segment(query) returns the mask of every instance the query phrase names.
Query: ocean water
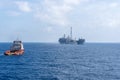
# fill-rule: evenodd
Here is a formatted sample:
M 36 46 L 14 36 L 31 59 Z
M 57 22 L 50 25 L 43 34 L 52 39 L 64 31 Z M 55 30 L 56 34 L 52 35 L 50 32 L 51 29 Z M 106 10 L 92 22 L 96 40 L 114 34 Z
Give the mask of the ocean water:
M 88 43 L 84 45 L 62 45 L 58 44 L 40 43 L 24 43 L 25 52 L 23 55 L 19 56 L 7 56 L 3 55 L 4 51 L 8 49 L 10 49 L 9 48 L 11 44 L 9 43 L 0 43 L 0 80 L 120 80 L 120 44 L 106 44 Z

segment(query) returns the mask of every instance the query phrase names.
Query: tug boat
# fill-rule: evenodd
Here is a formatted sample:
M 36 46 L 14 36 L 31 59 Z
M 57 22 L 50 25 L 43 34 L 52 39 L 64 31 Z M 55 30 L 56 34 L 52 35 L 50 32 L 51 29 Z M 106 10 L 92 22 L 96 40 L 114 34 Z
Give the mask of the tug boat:
M 5 51 L 4 54 L 5 55 L 22 55 L 24 52 L 23 44 L 22 41 L 18 40 L 14 40 L 16 41 L 13 41 L 13 43 L 10 49 L 10 50 Z

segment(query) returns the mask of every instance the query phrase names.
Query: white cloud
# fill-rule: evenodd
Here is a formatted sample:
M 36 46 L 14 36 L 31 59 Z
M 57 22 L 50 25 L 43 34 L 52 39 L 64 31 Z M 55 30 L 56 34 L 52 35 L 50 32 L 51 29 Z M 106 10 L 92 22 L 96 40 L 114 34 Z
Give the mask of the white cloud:
M 30 12 L 32 10 L 28 2 L 24 1 L 16 1 L 15 3 L 21 11 L 26 12 Z
M 106 27 L 107 28 L 116 28 L 120 26 L 120 22 L 119 24 L 120 20 L 120 19 L 113 18 L 109 19 L 111 18 L 107 18 L 106 20 L 102 21 L 102 26 Z
M 95 0 L 43 0 L 43 1 L 31 3 L 26 1 L 15 1 L 15 4 L 18 6 L 19 10 L 23 11 L 24 12 L 29 12 L 33 11 L 33 13 L 31 13 L 35 16 L 34 17 L 41 21 L 43 21 L 45 23 L 58 25 L 62 26 L 71 25 L 71 21 L 73 20 L 69 19 L 70 16 L 69 15 L 68 17 L 69 13 L 77 14 L 79 18 L 80 18 L 80 17 L 79 13 L 73 12 L 75 11 L 74 10 L 78 5 L 81 12 L 79 12 L 84 14 L 83 15 L 91 16 L 94 17 L 92 18 L 97 17 L 97 18 L 96 22 L 95 20 L 88 21 L 91 19 L 86 20 L 86 22 L 93 23 L 95 22 L 96 25 L 109 26 L 116 26 L 120 25 L 117 23 L 120 21 L 119 19 L 115 19 L 112 15 L 119 16 L 112 13 L 115 11 L 111 10 L 119 6 L 120 5 L 116 2 L 109 2 L 109 3 L 105 1 L 98 2 Z M 21 13 L 14 11 L 9 12 L 10 15 L 15 16 L 19 16 L 20 14 Z M 87 6 L 83 6 L 82 6 L 79 4 L 83 4 Z M 91 4 L 88 4 L 90 2 L 95 2 Z M 85 3 L 87 2 L 87 5 Z M 81 24 L 83 24 L 82 21 Z M 79 22 L 78 24 L 80 24 Z M 91 25 L 93 25 L 92 23 Z
M 113 3 L 112 4 L 111 2 L 110 7 L 116 8 L 114 7 L 117 7 L 119 4 L 115 2 Z
M 50 32 L 54 29 L 51 27 L 47 27 L 46 30 L 48 32 Z
M 119 24 L 120 20 L 115 20 L 117 19 L 113 20 L 113 19 L 109 22 L 108 26 L 112 27 L 115 26 L 113 27 L 118 27 L 120 24 L 120 22 Z
M 1 8 L 2 4 L 0 1 L 0 6 Z
M 35 12 L 35 17 L 41 20 L 48 22 L 52 24 L 57 24 L 63 26 L 68 25 L 69 24 L 69 20 L 68 20 L 67 16 L 74 8 L 74 6 L 78 5 L 80 2 L 80 0 L 61 0 L 61 2 L 58 2 L 58 0 L 45 0 L 44 2 L 43 0 L 43 5 L 42 6 L 40 5 L 38 3 L 36 14 Z M 42 7 L 43 9 L 40 8 Z M 60 3 L 62 4 L 59 4 Z
M 0 2 L 0 8 L 2 4 Z
M 22 14 L 20 12 L 12 11 L 8 11 L 7 14 L 11 16 L 18 16 Z
M 70 5 L 78 5 L 80 2 L 80 0 L 64 0 L 64 3 Z
M 119 21 L 120 23 L 120 13 L 119 9 L 120 7 L 119 2 L 112 2 L 102 1 L 100 2 L 95 2 L 91 4 L 85 5 L 87 6 L 81 7 L 83 8 L 81 12 L 79 13 L 82 13 L 82 16 L 83 14 L 86 20 L 84 24 L 84 22 L 80 24 L 89 26 L 94 27 L 101 27 L 101 29 L 104 28 L 118 28 L 120 25 Z M 87 15 L 87 19 L 86 17 Z

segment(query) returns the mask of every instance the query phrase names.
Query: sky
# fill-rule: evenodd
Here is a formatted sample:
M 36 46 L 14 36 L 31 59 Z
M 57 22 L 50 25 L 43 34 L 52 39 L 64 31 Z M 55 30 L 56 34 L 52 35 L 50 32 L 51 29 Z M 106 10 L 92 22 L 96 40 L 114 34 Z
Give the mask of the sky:
M 58 39 L 63 36 L 63 34 L 69 35 L 71 26 L 73 29 L 73 38 L 85 38 L 87 43 L 88 42 L 120 42 L 120 0 L 0 0 L 0 36 L 1 34 L 0 42 L 10 42 L 14 40 L 18 37 L 23 41 L 26 42 L 58 42 Z

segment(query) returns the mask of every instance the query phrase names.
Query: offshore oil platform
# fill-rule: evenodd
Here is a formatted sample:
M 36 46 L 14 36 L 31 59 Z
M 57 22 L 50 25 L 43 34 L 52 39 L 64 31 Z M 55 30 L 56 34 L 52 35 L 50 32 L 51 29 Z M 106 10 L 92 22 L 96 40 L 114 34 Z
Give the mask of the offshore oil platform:
M 85 43 L 85 39 L 80 38 L 77 40 L 72 38 L 72 28 L 71 26 L 70 37 L 69 35 L 66 37 L 65 33 L 64 36 L 60 38 L 58 39 L 60 40 L 58 40 L 60 44 L 79 44 L 77 45 L 84 44 Z

